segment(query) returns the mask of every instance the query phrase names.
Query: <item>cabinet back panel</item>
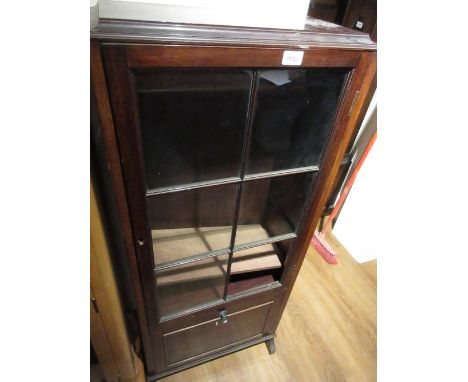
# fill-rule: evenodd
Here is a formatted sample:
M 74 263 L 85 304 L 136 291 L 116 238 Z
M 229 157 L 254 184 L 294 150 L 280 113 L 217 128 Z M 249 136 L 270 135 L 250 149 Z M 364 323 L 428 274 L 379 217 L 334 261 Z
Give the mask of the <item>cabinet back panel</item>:
M 234 212 L 237 190 L 237 184 L 229 184 L 220 186 L 183 191 L 152 196 L 148 198 L 148 206 L 150 219 L 151 229 L 165 229 L 178 228 L 201 227 L 228 226 L 233 224 Z

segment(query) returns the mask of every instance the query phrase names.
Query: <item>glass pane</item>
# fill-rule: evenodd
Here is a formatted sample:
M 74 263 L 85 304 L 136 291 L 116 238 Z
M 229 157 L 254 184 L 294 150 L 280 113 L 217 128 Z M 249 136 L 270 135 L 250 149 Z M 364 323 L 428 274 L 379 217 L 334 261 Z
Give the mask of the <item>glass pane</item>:
M 295 239 L 291 239 L 233 252 L 233 258 L 228 289 L 228 294 L 233 294 L 260 287 L 281 279 L 282 267 L 285 261 L 288 252 Z
M 141 126 L 147 188 L 151 189 L 198 182 L 229 177 L 239 177 L 242 148 L 251 79 L 251 71 L 231 70 L 164 69 L 156 71 L 139 71 L 135 75 L 140 121 Z
M 282 176 L 257 180 L 246 181 L 243 185 L 239 215 L 235 243 L 237 245 L 295 232 L 298 227 L 299 222 L 314 174 L 312 173 L 302 173 L 300 174 Z
M 348 69 L 338 68 L 331 68 L 323 69 L 314 69 L 276 70 L 267 70 L 259 72 L 259 81 L 255 113 L 248 159 L 246 167 L 246 174 L 250 174 L 317 165 L 325 142 L 328 136 L 333 120 L 339 97 Z
M 162 271 L 156 272 L 156 278 L 159 300 L 160 315 L 164 316 L 182 311 L 203 304 L 218 300 L 223 298 L 224 289 L 227 266 L 229 255 L 225 254 L 167 269 Z
M 237 184 L 224 185 L 170 193 L 153 196 L 147 199 L 152 233 L 154 258 L 156 265 L 208 252 L 229 248 L 238 186 Z

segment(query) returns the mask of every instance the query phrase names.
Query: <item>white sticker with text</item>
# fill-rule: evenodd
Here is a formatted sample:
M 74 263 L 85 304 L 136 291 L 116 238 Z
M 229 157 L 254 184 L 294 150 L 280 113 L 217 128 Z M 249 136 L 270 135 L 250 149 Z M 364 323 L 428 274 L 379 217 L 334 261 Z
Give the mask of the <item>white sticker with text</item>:
M 303 51 L 284 51 L 282 61 L 282 65 L 301 65 L 304 53 Z

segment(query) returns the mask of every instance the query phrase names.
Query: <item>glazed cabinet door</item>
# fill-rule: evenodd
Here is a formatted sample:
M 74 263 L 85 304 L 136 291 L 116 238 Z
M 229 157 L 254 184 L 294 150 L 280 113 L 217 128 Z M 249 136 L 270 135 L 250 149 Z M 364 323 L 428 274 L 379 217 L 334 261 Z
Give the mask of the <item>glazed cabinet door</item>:
M 117 132 L 132 225 L 148 319 L 152 328 L 159 331 L 158 325 L 247 296 L 282 287 L 290 264 L 297 258 L 297 238 L 305 228 L 303 223 L 312 200 L 329 143 L 344 103 L 349 102 L 348 85 L 361 56 L 357 52 L 306 51 L 301 67 L 280 67 L 283 49 L 131 45 L 110 45 L 102 47 L 115 127 Z M 197 328 L 165 335 L 165 346 L 175 348 L 180 338 L 201 336 L 213 324 L 209 321 Z M 263 308 L 244 316 L 268 318 L 267 310 Z M 175 364 L 191 355 L 171 353 Z M 258 323 L 253 326 L 260 336 L 265 325 Z M 233 315 L 235 322 L 243 315 Z

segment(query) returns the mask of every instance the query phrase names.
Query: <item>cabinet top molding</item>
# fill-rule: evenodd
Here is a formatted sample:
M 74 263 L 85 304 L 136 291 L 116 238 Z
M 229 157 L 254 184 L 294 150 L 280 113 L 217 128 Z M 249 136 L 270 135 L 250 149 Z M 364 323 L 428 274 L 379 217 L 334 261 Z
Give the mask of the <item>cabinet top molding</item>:
M 106 19 L 100 19 L 98 24 L 91 32 L 92 39 L 116 42 L 133 42 L 186 43 L 213 45 L 224 45 L 247 46 L 257 45 L 268 46 L 280 46 L 295 47 L 299 49 L 305 49 L 317 47 L 324 47 L 363 50 L 376 50 L 377 46 L 367 34 L 316 19 L 308 18 L 304 30 L 291 30 L 247 27 L 208 25 L 172 23 Z

